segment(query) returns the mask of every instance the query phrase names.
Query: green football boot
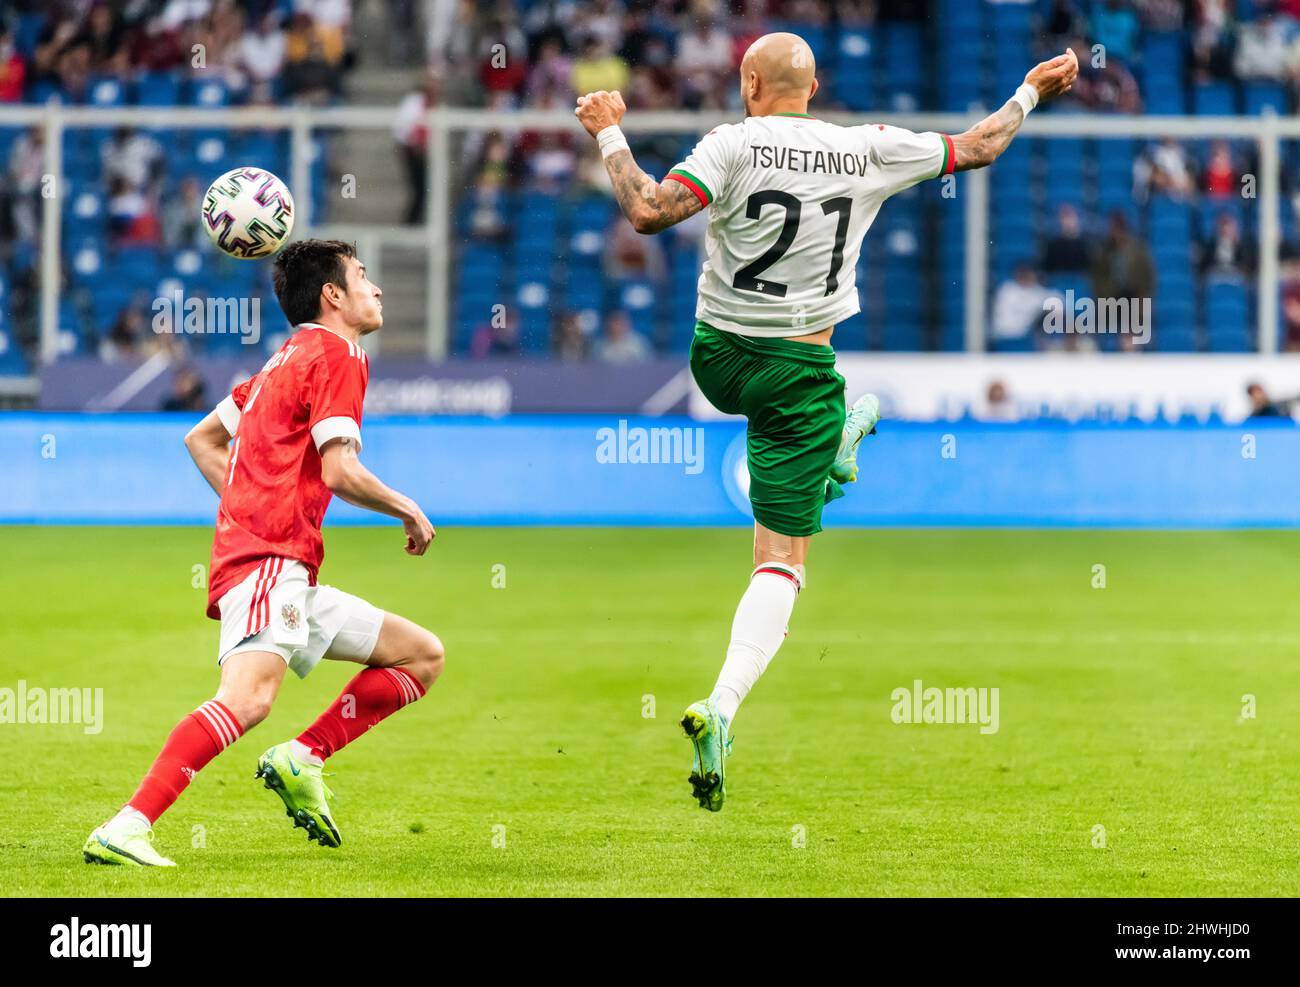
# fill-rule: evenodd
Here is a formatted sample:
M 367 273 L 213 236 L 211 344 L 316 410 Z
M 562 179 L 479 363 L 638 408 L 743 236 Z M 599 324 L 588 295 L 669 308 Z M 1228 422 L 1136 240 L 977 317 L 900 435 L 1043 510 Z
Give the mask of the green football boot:
M 717 712 L 708 699 L 691 704 L 685 712 L 681 725 L 687 739 L 692 741 L 694 752 L 692 771 L 688 779 L 692 786 L 694 796 L 701 807 L 716 813 L 722 809 L 725 799 L 725 772 L 724 759 L 730 755 L 732 745 L 727 723 Z
M 83 857 L 86 863 L 135 866 L 176 867 L 175 862 L 162 856 L 152 846 L 154 835 L 148 824 L 137 818 L 115 817 L 93 831 L 83 847 Z
M 309 841 L 314 840 L 323 846 L 337 847 L 341 846 L 341 836 L 330 811 L 327 801 L 335 796 L 323 781 L 321 767 L 301 762 L 293 757 L 287 744 L 272 747 L 260 756 L 255 777 L 263 779 L 267 788 L 276 792 L 284 803 L 287 815 L 294 820 L 294 826 L 306 829 Z
M 874 434 L 880 417 L 879 399 L 874 394 L 865 394 L 857 400 L 847 414 L 841 443 L 830 474 L 831 478 L 839 483 L 847 483 L 856 481 L 858 469 L 856 456 L 859 444 L 864 436 Z

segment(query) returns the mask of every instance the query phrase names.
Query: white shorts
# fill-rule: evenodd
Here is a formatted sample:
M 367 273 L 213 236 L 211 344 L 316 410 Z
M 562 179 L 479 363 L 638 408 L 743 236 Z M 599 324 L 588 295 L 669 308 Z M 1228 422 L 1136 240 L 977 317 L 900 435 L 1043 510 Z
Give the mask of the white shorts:
M 384 612 L 360 598 L 326 585 L 310 586 L 308 570 L 298 561 L 269 558 L 243 580 L 224 594 L 218 602 L 221 618 L 218 664 L 223 664 L 231 655 L 255 650 L 280 654 L 291 670 L 302 679 L 324 658 L 365 662 L 373 652 L 384 618 Z

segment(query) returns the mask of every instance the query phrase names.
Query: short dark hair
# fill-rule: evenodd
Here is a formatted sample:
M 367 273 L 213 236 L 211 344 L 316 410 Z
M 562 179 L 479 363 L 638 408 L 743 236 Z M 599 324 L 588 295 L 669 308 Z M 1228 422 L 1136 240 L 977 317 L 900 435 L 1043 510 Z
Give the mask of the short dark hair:
M 285 315 L 293 325 L 314 321 L 320 314 L 320 294 L 324 284 L 333 283 L 346 293 L 346 259 L 356 257 L 355 245 L 337 240 L 307 239 L 291 243 L 282 249 L 275 258 L 272 277 L 274 292 Z

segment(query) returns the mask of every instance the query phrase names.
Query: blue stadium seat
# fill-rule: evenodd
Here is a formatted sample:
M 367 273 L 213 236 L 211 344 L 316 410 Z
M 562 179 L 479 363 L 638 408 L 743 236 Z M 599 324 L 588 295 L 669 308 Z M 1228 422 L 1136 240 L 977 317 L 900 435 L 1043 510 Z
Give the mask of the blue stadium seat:
M 835 58 L 835 67 L 837 74 L 851 68 L 862 69 L 870 69 L 874 63 L 872 57 L 876 49 L 874 31 L 873 27 L 851 28 L 840 31 Z
M 588 196 L 574 203 L 570 218 L 570 228 L 576 233 L 583 231 L 593 231 L 603 237 L 614 217 L 614 206 L 608 198 L 595 196 Z
M 163 71 L 144 72 L 137 78 L 134 87 L 135 103 L 142 106 L 176 106 L 180 101 L 180 81 L 174 73 Z
M 1195 85 L 1193 89 L 1193 112 L 1197 115 L 1231 115 L 1236 113 L 1236 89 L 1231 83 L 1221 82 L 1209 82 Z
M 1200 348 L 1196 324 L 1194 299 L 1188 295 L 1166 292 L 1161 287 L 1153 306 L 1153 334 L 1152 345 L 1158 352 L 1195 352 Z
M 226 106 L 230 101 L 230 92 L 224 82 L 217 78 L 212 77 L 201 79 L 196 79 L 192 84 L 189 96 L 191 105 L 200 107 L 215 108 Z
M 503 259 L 499 248 L 488 244 L 472 243 L 463 248 L 460 259 L 460 267 L 457 280 L 456 309 L 453 345 L 457 352 L 467 351 L 473 331 L 491 319 L 494 305 L 500 304 L 506 296 Z
M 1244 112 L 1251 115 L 1260 115 L 1266 108 L 1270 108 L 1279 115 L 1287 114 L 1288 110 L 1288 100 L 1285 88 L 1280 83 L 1265 81 L 1247 81 L 1243 85 Z
M 1199 210 L 1199 234 L 1203 239 L 1213 234 L 1220 215 L 1227 213 L 1236 217 L 1244 235 L 1248 228 L 1246 210 L 1240 199 L 1206 199 Z
M 890 351 L 919 351 L 923 349 L 923 334 L 919 312 L 914 312 L 914 316 L 910 318 L 906 317 L 906 312 L 891 310 L 885 322 L 881 336 L 883 349 Z M 836 348 L 844 348 L 839 340 L 837 331 Z
M 522 254 L 536 252 L 543 253 L 550 257 L 554 256 L 563 232 L 561 225 L 559 203 L 554 196 L 537 193 L 527 193 L 520 197 L 517 210 L 514 214 L 513 229 L 515 236 L 516 258 Z
M 1192 238 L 1192 208 L 1189 204 L 1164 198 L 1154 198 L 1151 203 L 1150 213 L 1151 223 L 1151 235 L 1158 246 L 1172 242 L 1184 243 Z
M 1146 112 L 1155 115 L 1183 115 L 1186 111 L 1186 101 L 1183 87 L 1163 77 L 1159 80 L 1153 82 L 1142 91 Z
M 1198 336 L 1194 329 L 1188 329 L 1181 323 L 1176 326 L 1160 328 L 1153 333 L 1151 344 L 1159 353 L 1194 353 L 1199 351 Z
M 60 335 L 60 355 L 79 354 L 85 350 L 87 339 L 83 318 L 76 305 L 71 298 L 66 295 L 60 298 L 58 310 L 58 323 Z
M 88 105 L 104 107 L 112 107 L 121 106 L 126 103 L 126 87 L 120 80 L 114 77 L 108 76 L 93 79 L 88 83 L 86 95 Z
M 886 90 L 895 108 L 904 109 L 916 105 L 921 93 L 926 61 L 921 25 L 909 22 L 887 22 L 880 27 L 882 60 Z
M 969 0 L 935 0 L 938 21 L 944 25 L 946 35 L 983 32 L 986 26 L 986 16 L 990 5 Z
M 1251 333 L 1248 329 L 1235 327 L 1228 331 L 1218 331 L 1212 323 L 1209 328 L 1207 349 L 1211 352 L 1222 353 L 1246 353 L 1255 351 L 1255 347 Z
M 0 376 L 24 376 L 27 372 L 26 362 L 16 341 L 8 329 L 0 324 Z
M 656 287 L 653 282 L 637 279 L 622 282 L 619 287 L 618 307 L 627 313 L 634 330 L 650 339 L 654 339 L 656 326 Z
M 1246 286 L 1242 282 L 1231 280 L 1212 280 L 1207 285 L 1205 291 L 1205 301 L 1206 323 L 1213 333 L 1226 334 L 1246 331 L 1249 325 L 1249 300 Z
M 278 175 L 287 177 L 289 169 L 289 140 L 287 135 L 282 132 L 267 131 L 269 132 L 250 132 L 234 136 L 235 152 L 245 163 L 255 163 Z
M 28 59 L 35 53 L 35 49 L 45 25 L 46 15 L 40 12 L 19 14 L 14 29 L 14 44 L 18 51 Z
M 832 95 L 836 101 L 844 104 L 850 111 L 863 112 L 871 110 L 879 104 L 871 66 L 856 63 L 842 66 L 836 70 L 832 78 Z
M 64 197 L 63 220 L 66 226 L 74 224 L 79 234 L 84 235 L 89 234 L 101 239 L 105 235 L 107 226 L 107 204 L 97 182 L 91 181 L 80 182 L 66 177 L 64 187 Z
M 543 355 L 549 350 L 551 292 L 548 281 L 527 280 L 521 279 L 515 296 L 520 318 L 520 336 L 521 352 L 530 355 Z
M 52 100 L 57 100 L 61 102 L 67 102 L 60 86 L 55 82 L 47 80 L 42 80 L 33 83 L 28 87 L 27 98 L 28 102 L 42 105 Z
M 565 306 L 575 311 L 590 310 L 600 312 L 606 308 L 605 285 L 603 277 L 598 268 L 587 274 L 578 270 L 570 270 L 567 285 Z

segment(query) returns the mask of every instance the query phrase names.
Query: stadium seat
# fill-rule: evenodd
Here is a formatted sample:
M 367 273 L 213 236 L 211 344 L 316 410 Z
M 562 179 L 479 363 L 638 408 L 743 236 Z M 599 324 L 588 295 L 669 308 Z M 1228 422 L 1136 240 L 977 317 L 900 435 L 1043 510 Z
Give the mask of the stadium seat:
M 48 80 L 43 80 L 30 84 L 27 91 L 27 101 L 32 104 L 42 105 L 52 100 L 65 101 L 63 92 L 56 82 Z
M 1154 115 L 1183 115 L 1186 111 L 1186 101 L 1183 87 L 1163 78 L 1148 86 L 1143 92 L 1144 103 L 1147 112 Z
M 1151 235 L 1157 244 L 1186 243 L 1192 239 L 1192 208 L 1189 204 L 1160 197 L 1152 199 L 1150 210 L 1150 223 Z
M 1236 92 L 1233 84 L 1222 82 L 1209 82 L 1196 85 L 1193 89 L 1193 112 L 1197 115 L 1231 115 L 1236 113 Z
M 0 324 L 0 376 L 24 376 L 27 372 L 26 362 L 16 341 L 6 327 Z
M 832 92 L 835 100 L 844 104 L 848 109 L 859 112 L 870 111 L 878 105 L 878 97 L 874 83 L 874 76 L 869 65 L 855 63 L 842 66 L 836 70 L 832 78 Z
M 921 93 L 924 68 L 926 64 L 922 30 L 919 24 L 907 22 L 887 22 L 880 27 L 881 35 L 882 66 L 884 73 L 886 93 L 893 108 L 901 110 L 911 109 L 918 105 Z
M 46 14 L 39 12 L 19 13 L 14 30 L 14 43 L 16 48 L 25 58 L 29 59 L 34 55 L 36 46 L 46 23 Z
M 1251 115 L 1258 115 L 1269 109 L 1280 115 L 1288 113 L 1288 97 L 1285 89 L 1280 83 L 1264 81 L 1246 81 L 1243 86 L 1244 112 Z
M 520 198 L 513 224 L 515 256 L 520 259 L 531 253 L 542 253 L 549 257 L 555 256 L 562 234 L 559 204 L 556 197 L 539 193 L 526 193 Z
M 191 105 L 200 107 L 215 108 L 226 106 L 230 101 L 230 93 L 226 85 L 218 79 L 214 78 L 195 79 L 191 87 L 189 96 Z
M 1246 330 L 1249 323 L 1249 300 L 1245 284 L 1235 280 L 1212 280 L 1206 285 L 1205 294 L 1206 323 L 1214 332 L 1225 334 Z
M 286 133 L 273 131 L 251 132 L 234 135 L 233 142 L 240 159 L 247 162 L 257 162 L 259 166 L 279 175 L 287 175 L 289 171 L 289 139 Z
M 543 355 L 549 350 L 551 293 L 548 281 L 521 280 L 515 296 L 520 318 L 520 339 L 521 351 L 527 355 Z
M 619 286 L 618 307 L 627 314 L 634 330 L 650 339 L 654 340 L 656 333 L 656 285 L 649 281 L 638 279 L 622 282 Z
M 87 103 L 92 106 L 107 107 L 123 106 L 126 102 L 126 88 L 120 80 L 112 76 L 92 79 L 87 86 Z
M 142 106 L 176 106 L 180 101 L 180 82 L 174 73 L 163 71 L 144 72 L 136 79 L 134 89 L 134 102 Z
M 1204 201 L 1199 211 L 1198 231 L 1201 238 L 1207 238 L 1213 235 L 1215 228 L 1220 216 L 1226 213 L 1236 218 L 1243 233 L 1247 230 L 1248 217 L 1243 203 L 1237 199 L 1217 199 Z
M 919 313 L 914 318 L 907 318 L 905 311 L 891 312 L 886 319 L 881 336 L 883 349 L 887 351 L 920 351 L 924 349 L 922 328 Z M 842 345 L 837 331 L 835 343 L 836 348 L 851 348 Z

